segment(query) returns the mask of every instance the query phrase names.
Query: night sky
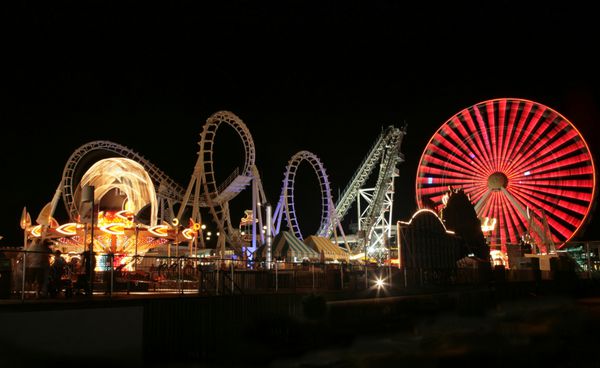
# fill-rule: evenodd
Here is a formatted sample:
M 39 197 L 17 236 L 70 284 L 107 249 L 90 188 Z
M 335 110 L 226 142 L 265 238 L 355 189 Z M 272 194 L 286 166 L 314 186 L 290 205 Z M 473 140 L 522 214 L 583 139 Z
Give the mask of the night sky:
M 549 106 L 565 116 L 581 131 L 595 156 L 599 157 L 600 88 L 598 84 L 597 28 L 593 10 L 571 5 L 524 6 L 518 2 L 496 1 L 487 5 L 405 5 L 395 1 L 296 1 L 274 2 L 235 1 L 231 2 L 185 2 L 164 7 L 66 3 L 59 6 L 18 5 L 10 18 L 15 36 L 3 53 L 10 58 L 22 49 L 28 62 L 4 71 L 5 106 L 2 110 L 1 156 L 3 205 L 0 214 L 0 245 L 21 244 L 22 234 L 18 224 L 22 208 L 26 205 L 34 219 L 58 186 L 66 160 L 76 148 L 92 140 L 110 140 L 139 152 L 186 188 L 197 157 L 199 134 L 206 119 L 217 110 L 230 110 L 248 125 L 256 146 L 256 158 L 270 202 L 277 203 L 286 161 L 299 150 L 309 150 L 319 156 L 329 172 L 335 199 L 348 182 L 383 127 L 408 124 L 402 150 L 407 161 L 398 167 L 394 217 L 405 221 L 416 209 L 414 190 L 415 175 L 422 150 L 436 130 L 455 113 L 484 100 L 503 97 L 525 98 Z M 317 179 L 307 167 L 301 168 L 297 190 L 300 226 L 306 234 L 317 230 L 320 214 Z M 231 129 L 223 128 L 217 138 L 215 158 L 218 178 L 225 178 L 235 166 L 241 165 L 241 144 Z M 234 224 L 250 204 L 248 192 L 232 202 Z M 582 239 L 600 240 L 600 215 L 595 214 Z M 67 220 L 61 201 L 56 217 L 61 223 Z

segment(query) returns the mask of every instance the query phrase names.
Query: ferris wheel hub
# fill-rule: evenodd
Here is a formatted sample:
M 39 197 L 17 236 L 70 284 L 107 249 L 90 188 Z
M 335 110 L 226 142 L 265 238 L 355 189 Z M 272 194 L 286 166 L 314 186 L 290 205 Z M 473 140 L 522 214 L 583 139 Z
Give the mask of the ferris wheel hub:
M 506 175 L 504 173 L 500 172 L 495 172 L 488 177 L 488 188 L 493 191 L 500 191 L 502 187 L 506 188 L 508 183 L 508 179 Z

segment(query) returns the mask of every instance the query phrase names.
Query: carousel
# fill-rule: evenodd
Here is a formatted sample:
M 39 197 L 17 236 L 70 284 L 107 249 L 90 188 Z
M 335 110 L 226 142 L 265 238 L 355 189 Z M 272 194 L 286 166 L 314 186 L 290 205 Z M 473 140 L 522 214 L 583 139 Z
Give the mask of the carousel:
M 26 244 L 30 244 L 36 238 L 51 239 L 52 249 L 61 251 L 68 261 L 73 257 L 80 257 L 93 243 L 93 251 L 96 255 L 96 270 L 107 269 L 112 258 L 113 267 L 125 270 L 133 270 L 136 263 L 141 261 L 146 253 L 161 247 L 166 247 L 169 256 L 171 245 L 178 247 L 187 243 L 188 255 L 197 253 L 197 239 L 202 226 L 190 219 L 186 227 L 181 225 L 175 218 L 171 223 L 164 221 L 158 223 L 158 207 L 154 185 L 149 175 L 139 163 L 126 158 L 108 158 L 96 162 L 82 177 L 74 193 L 75 203 L 80 203 L 77 216 L 67 223 L 60 224 L 53 216 L 52 202 L 45 206 L 36 220 L 37 224 L 32 224 L 30 216 L 24 208 L 20 225 L 24 229 Z M 93 193 L 93 201 L 85 202 L 86 190 Z

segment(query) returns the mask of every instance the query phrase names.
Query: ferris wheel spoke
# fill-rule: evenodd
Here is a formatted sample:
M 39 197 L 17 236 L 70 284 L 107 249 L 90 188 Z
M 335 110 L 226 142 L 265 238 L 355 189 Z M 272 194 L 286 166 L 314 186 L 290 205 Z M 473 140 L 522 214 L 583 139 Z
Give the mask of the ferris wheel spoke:
M 504 146 L 505 138 L 506 131 L 508 127 L 506 123 L 506 104 L 507 104 L 506 100 L 499 100 L 498 103 L 498 131 L 498 140 L 496 145 L 495 145 L 497 161 L 498 161 L 498 170 L 502 171 L 504 163 L 503 160 L 504 158 L 502 150 Z
M 559 167 L 586 161 L 590 167 L 592 165 L 590 157 L 584 153 L 576 153 L 583 150 L 583 145 L 575 144 L 550 153 L 545 156 L 540 156 L 535 160 L 531 160 L 530 162 L 524 163 L 519 167 L 515 168 L 515 171 L 523 175 L 528 172 L 527 176 L 538 171 L 543 171 L 543 167 Z
M 544 171 L 538 174 L 537 174 L 532 178 L 542 177 L 549 178 L 558 179 L 567 177 L 580 176 L 587 176 L 593 174 L 593 166 L 587 166 L 585 167 L 579 167 L 564 169 L 553 171 Z
M 536 136 L 531 137 L 532 141 L 528 142 L 528 143 L 523 150 L 524 153 L 522 157 L 523 161 L 534 159 L 538 157 L 542 157 L 547 154 L 556 151 L 561 146 L 568 142 L 567 136 L 567 126 L 559 121 L 555 121 L 558 119 L 557 115 L 553 115 L 541 124 L 548 124 L 545 131 L 541 128 L 536 131 Z
M 509 147 L 514 141 L 514 137 L 516 120 L 520 104 L 519 102 L 506 101 L 506 105 L 510 105 L 510 111 L 508 120 L 506 124 L 506 132 L 505 139 L 502 145 L 501 165 L 500 170 L 504 172 L 506 165 L 510 164 L 508 163 L 509 152 Z
M 556 185 L 562 189 L 557 189 L 552 187 L 542 187 L 535 185 L 514 184 L 510 187 L 517 188 L 520 190 L 526 191 L 530 191 L 534 193 L 539 193 L 548 197 L 553 198 L 557 198 L 561 196 L 570 202 L 574 203 L 574 201 L 585 202 L 589 201 L 592 193 L 580 192 L 574 191 L 562 188 L 562 186 Z M 586 213 L 587 207 L 583 205 L 577 205 L 580 207 L 580 211 L 576 211 L 582 215 Z
M 448 136 L 460 143 L 460 145 L 463 150 L 467 155 L 472 163 L 479 169 L 477 170 L 488 172 L 492 170 L 488 163 L 484 162 L 484 156 L 479 147 L 472 139 L 472 133 L 468 133 L 467 129 L 459 119 L 455 118 L 452 123 L 456 128 L 457 131 L 453 130 L 448 131 Z M 463 137 L 458 136 L 457 132 L 462 136 Z M 469 163 L 469 160 L 465 161 Z
M 447 161 L 445 161 L 432 155 L 427 155 L 426 160 L 433 165 L 436 165 L 452 171 L 459 174 L 463 175 L 466 177 L 475 178 L 482 177 L 482 175 L 467 166 L 463 166 L 458 159 L 455 160 L 450 158 L 449 156 Z
M 557 114 L 552 112 L 549 113 L 547 117 L 544 117 L 545 110 L 541 109 L 538 109 L 525 129 L 526 129 L 525 133 L 527 138 L 524 142 L 523 148 L 521 150 L 523 160 L 528 158 L 539 149 L 543 148 L 547 141 L 555 136 L 558 131 L 554 126 L 556 123 Z
M 480 140 L 480 144 L 481 146 L 487 161 L 493 170 L 495 170 L 495 163 L 493 159 L 493 153 L 490 148 L 492 148 L 489 135 L 489 131 L 485 124 L 484 118 L 482 116 L 478 106 L 474 106 L 473 113 L 478 126 L 478 131 L 481 137 Z
M 527 185 L 535 185 L 540 187 L 549 188 L 571 188 L 581 190 L 585 190 L 584 194 L 585 193 L 589 193 L 589 197 L 583 197 L 592 199 L 592 191 L 594 187 L 593 179 L 566 179 L 562 178 L 557 180 L 555 179 L 545 179 L 543 180 L 531 178 L 526 181 L 521 182 L 515 185 L 523 185 L 527 182 Z
M 497 137 L 496 132 L 498 126 L 495 119 L 494 112 L 494 101 L 488 101 L 485 105 L 485 109 L 488 125 L 485 130 L 487 134 L 486 135 L 488 138 L 488 150 L 490 153 L 494 170 L 499 170 L 499 157 L 497 149 L 498 145 Z M 485 126 L 485 121 L 482 119 L 480 126 Z M 478 113 L 481 115 L 481 112 Z
M 467 124 L 468 131 L 471 132 L 467 137 L 474 140 L 474 145 L 477 149 L 477 152 L 482 156 L 482 160 L 485 164 L 489 172 L 494 170 L 491 164 L 491 160 L 489 158 L 487 153 L 486 148 L 482 140 L 480 135 L 482 134 L 476 126 L 471 116 L 469 111 L 464 111 L 461 115 Z
M 428 154 L 428 158 L 436 154 L 447 160 L 452 160 L 453 163 L 465 168 L 468 171 L 475 173 L 486 171 L 486 169 L 477 158 L 476 162 L 470 157 L 472 151 L 460 140 L 458 140 L 460 149 L 457 150 L 456 145 L 445 137 L 438 133 L 435 137 L 438 144 L 432 152 Z M 460 156 L 468 157 L 472 162 L 465 161 L 465 159 Z M 454 139 L 449 133 L 448 138 Z
M 551 172 L 558 168 L 567 168 L 571 167 L 576 168 L 580 168 L 592 170 L 593 168 L 590 160 L 588 156 L 584 154 L 578 154 L 574 156 L 564 157 L 559 160 L 555 160 L 554 162 L 550 163 L 544 167 L 535 167 L 536 172 L 545 173 Z
M 530 198 L 528 199 L 520 196 L 516 193 L 514 193 L 516 198 L 524 204 L 525 206 L 531 208 L 529 209 L 542 208 L 546 212 L 547 216 L 547 220 L 550 228 L 554 229 L 563 237 L 568 238 L 569 233 L 571 233 L 572 229 L 567 228 L 562 222 L 563 219 L 570 216 L 561 210 L 557 208 L 550 208 L 546 205 L 542 203 L 537 200 Z
M 538 143 L 535 147 L 526 149 L 526 154 L 521 157 L 520 160 L 514 162 L 510 169 L 518 171 L 522 170 L 522 167 L 529 165 L 533 162 L 538 163 L 542 160 L 546 161 L 555 157 L 560 157 L 559 152 L 569 152 L 577 149 L 577 142 L 566 147 L 560 148 L 569 142 L 573 138 L 567 138 L 570 134 L 564 135 L 564 128 L 555 127 L 552 131 L 545 135 Z
M 565 146 L 566 148 L 570 147 L 573 149 L 580 149 L 585 150 L 585 144 L 580 140 L 577 132 L 575 129 L 571 129 L 566 122 L 563 121 L 559 128 L 560 134 L 557 140 L 545 145 L 539 153 L 540 156 L 544 156 L 553 153 L 558 150 Z
M 427 169 L 422 172 L 423 176 L 421 177 L 426 177 L 432 185 L 436 178 L 444 178 L 444 180 L 458 180 L 462 182 L 479 181 L 482 179 L 474 177 L 462 173 L 449 170 L 446 170 L 442 167 L 432 166 L 428 166 Z M 429 178 L 433 178 L 430 181 Z
M 587 207 L 573 202 L 566 199 L 560 199 L 556 200 L 557 196 L 549 196 L 547 192 L 545 192 L 530 190 L 520 188 L 517 192 L 524 197 L 526 196 L 531 198 L 535 198 L 543 203 L 547 204 L 548 208 L 549 209 L 558 207 L 564 210 L 569 210 L 580 215 L 586 215 Z M 572 224 L 574 225 L 579 221 L 574 218 Z
M 515 134 L 514 139 L 511 140 L 507 157 L 508 162 L 506 170 L 510 167 L 516 153 L 519 152 L 526 138 L 526 132 L 525 127 L 528 121 L 528 118 L 533 108 L 533 103 L 527 101 L 522 104 L 521 112 L 518 123 L 514 130 Z

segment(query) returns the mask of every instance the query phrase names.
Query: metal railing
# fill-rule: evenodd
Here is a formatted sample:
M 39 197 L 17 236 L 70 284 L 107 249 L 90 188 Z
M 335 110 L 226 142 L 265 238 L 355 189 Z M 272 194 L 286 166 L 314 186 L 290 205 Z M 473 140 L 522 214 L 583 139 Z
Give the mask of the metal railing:
M 122 254 L 96 254 L 94 271 L 91 275 L 87 272 L 81 254 L 62 254 L 66 266 L 61 270 L 55 270 L 54 254 L 12 248 L 0 250 L 0 299 L 30 300 L 38 298 L 76 298 L 82 296 L 113 296 L 157 294 L 233 295 L 259 293 L 347 292 L 368 290 L 383 287 L 389 291 L 398 292 L 431 286 L 444 287 L 459 285 L 485 284 L 491 282 L 537 282 L 543 280 L 552 280 L 562 271 L 567 270 L 567 266 L 554 263 L 553 270 L 543 272 L 539 269 L 469 268 L 437 269 L 400 269 L 387 265 L 383 266 L 339 263 L 319 263 L 313 262 L 293 263 L 277 261 L 272 263 L 269 270 L 265 262 L 229 259 L 189 257 L 185 256 L 173 257 L 153 255 L 133 256 Z M 572 270 L 582 279 L 600 278 L 600 242 L 588 242 L 564 252 L 567 257 L 560 257 L 563 263 L 567 260 L 574 260 L 585 266 Z

